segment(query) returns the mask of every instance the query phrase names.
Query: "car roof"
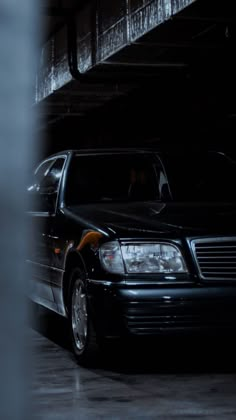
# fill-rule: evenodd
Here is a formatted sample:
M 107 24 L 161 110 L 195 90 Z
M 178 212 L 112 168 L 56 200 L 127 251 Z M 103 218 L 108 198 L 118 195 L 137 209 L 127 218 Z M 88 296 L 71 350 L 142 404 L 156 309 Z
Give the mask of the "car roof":
M 183 155 L 187 154 L 187 155 L 207 153 L 215 153 L 225 155 L 227 156 L 228 154 L 219 150 L 198 148 L 197 149 L 189 148 L 171 148 L 167 147 L 159 149 L 155 148 L 143 148 L 116 148 L 84 149 L 73 149 L 63 150 L 46 157 L 45 157 L 44 161 L 50 159 L 58 157 L 64 155 L 91 155 L 118 154 L 127 154 L 131 153 L 138 154 L 157 154 L 162 157 L 166 156 L 166 157 L 170 155 L 175 156 L 180 154 Z
M 105 154 L 134 153 L 157 153 L 157 149 L 139 148 L 101 148 L 99 149 L 73 149 L 63 150 L 59 152 L 53 154 L 45 158 L 45 159 L 49 159 L 55 157 L 63 155 L 68 154 L 92 155 L 96 154 L 100 155 Z

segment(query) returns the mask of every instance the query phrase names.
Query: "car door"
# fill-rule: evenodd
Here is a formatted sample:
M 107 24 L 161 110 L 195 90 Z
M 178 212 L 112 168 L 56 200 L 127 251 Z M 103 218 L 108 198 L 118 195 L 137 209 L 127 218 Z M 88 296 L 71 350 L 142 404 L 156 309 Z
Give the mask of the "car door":
M 65 156 L 59 156 L 51 158 L 41 164 L 36 171 L 34 177 L 34 183 L 27 189 L 31 195 L 31 210 L 29 214 L 31 230 L 31 244 L 28 262 L 31 268 L 30 284 L 28 289 L 31 298 L 38 303 L 50 308 L 55 306 L 54 297 L 51 285 L 52 267 L 52 253 L 53 239 L 52 235 L 54 219 L 55 218 L 57 202 L 61 176 L 65 161 Z

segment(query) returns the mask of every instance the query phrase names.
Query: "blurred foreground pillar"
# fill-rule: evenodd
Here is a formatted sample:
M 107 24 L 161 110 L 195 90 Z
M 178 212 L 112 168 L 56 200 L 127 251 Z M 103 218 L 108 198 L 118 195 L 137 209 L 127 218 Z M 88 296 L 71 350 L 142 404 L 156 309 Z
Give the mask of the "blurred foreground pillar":
M 31 109 L 33 101 L 37 38 L 36 0 L 0 0 L 0 375 L 0 419 L 9 420 L 33 418 L 29 413 L 29 407 L 27 399 L 27 368 L 30 353 L 26 342 L 26 309 L 24 305 L 24 287 L 26 276 L 25 261 L 28 236 L 25 213 L 25 194 L 29 164 L 36 140 L 32 138 L 34 119 Z

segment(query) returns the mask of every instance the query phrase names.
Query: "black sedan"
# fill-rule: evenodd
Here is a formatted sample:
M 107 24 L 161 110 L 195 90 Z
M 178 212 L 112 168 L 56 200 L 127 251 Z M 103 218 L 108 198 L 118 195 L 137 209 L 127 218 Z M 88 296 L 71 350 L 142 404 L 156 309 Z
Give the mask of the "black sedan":
M 37 168 L 28 191 L 31 196 L 29 216 L 34 230 L 33 241 L 28 261 L 31 266 L 31 279 L 28 291 L 33 301 L 69 318 L 73 349 L 80 363 L 88 362 L 96 349 L 109 338 L 133 335 L 160 336 L 164 334 L 231 331 L 236 329 L 236 225 L 235 188 L 234 183 L 236 172 L 235 162 L 223 153 L 211 152 L 159 153 L 154 150 L 119 150 L 65 151 L 47 158 Z

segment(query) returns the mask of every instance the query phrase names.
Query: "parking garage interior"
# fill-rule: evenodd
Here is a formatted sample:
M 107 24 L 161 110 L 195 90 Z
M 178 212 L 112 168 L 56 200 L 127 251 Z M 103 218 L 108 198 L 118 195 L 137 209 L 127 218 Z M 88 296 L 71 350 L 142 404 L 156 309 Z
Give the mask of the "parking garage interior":
M 162 150 L 195 149 L 219 150 L 235 156 L 234 145 L 236 130 L 235 73 L 236 9 L 234 0 L 76 0 L 43 0 L 40 4 L 42 29 L 38 59 L 34 107 L 37 117 L 36 137 L 41 147 L 38 159 L 66 149 L 143 148 Z M 78 366 L 72 355 L 68 342 L 66 322 L 58 317 L 40 309 L 31 321 L 35 366 L 33 393 L 36 419 L 82 419 L 93 418 L 122 419 L 151 418 L 170 419 L 175 418 L 234 419 L 236 415 L 235 395 L 236 381 L 233 339 L 225 342 L 201 340 L 166 341 L 161 344 L 143 341 L 138 344 L 130 343 L 124 347 L 109 348 L 107 356 L 88 369 Z M 137 358 L 132 357 L 137 351 Z
M 208 143 L 210 147 L 231 147 L 234 131 L 235 110 L 234 97 L 234 78 L 235 68 L 233 51 L 235 43 L 234 2 L 198 1 L 121 2 L 90 2 L 86 5 L 77 1 L 77 11 L 67 4 L 59 6 L 56 1 L 42 9 L 47 29 L 40 57 L 37 82 L 36 105 L 39 117 L 39 128 L 45 135 L 45 143 L 46 153 L 60 150 L 64 148 L 140 146 L 153 147 L 162 144 L 180 145 L 181 143 L 199 145 Z

